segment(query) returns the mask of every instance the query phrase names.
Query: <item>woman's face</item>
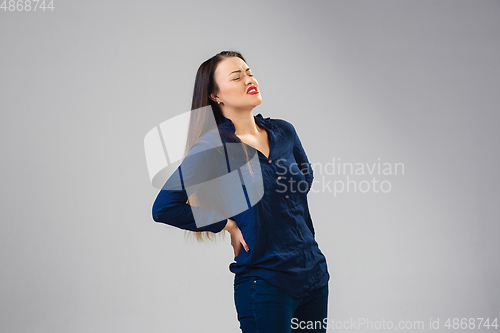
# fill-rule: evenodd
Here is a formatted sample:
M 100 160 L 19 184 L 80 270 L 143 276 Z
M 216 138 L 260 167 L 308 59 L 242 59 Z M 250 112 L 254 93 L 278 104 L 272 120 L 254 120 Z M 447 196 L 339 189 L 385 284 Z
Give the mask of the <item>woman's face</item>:
M 223 108 L 240 109 L 252 109 L 263 101 L 262 100 L 257 80 L 253 76 L 251 70 L 243 60 L 238 57 L 229 57 L 222 60 L 218 65 L 214 74 L 214 78 L 219 88 L 219 92 L 213 95 L 215 102 L 220 101 Z

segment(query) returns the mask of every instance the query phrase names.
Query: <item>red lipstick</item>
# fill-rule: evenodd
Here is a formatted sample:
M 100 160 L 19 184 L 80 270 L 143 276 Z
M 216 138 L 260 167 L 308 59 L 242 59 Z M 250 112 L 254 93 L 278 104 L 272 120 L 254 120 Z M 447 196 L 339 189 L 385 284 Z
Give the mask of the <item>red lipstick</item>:
M 259 93 L 256 86 L 250 86 L 247 90 L 247 94 L 249 94 L 253 95 Z M 253 88 L 254 90 L 251 92 L 250 92 Z

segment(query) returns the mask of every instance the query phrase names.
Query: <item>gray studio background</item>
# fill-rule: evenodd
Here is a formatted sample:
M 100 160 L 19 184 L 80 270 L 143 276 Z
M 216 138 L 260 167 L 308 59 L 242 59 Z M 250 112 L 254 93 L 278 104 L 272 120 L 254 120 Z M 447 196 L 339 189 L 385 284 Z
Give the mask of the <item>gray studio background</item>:
M 332 193 L 316 182 L 308 197 L 317 240 L 328 261 L 330 276 L 329 320 L 347 321 L 364 317 L 374 322 L 424 321 L 422 332 L 429 331 L 429 320 L 440 320 L 440 331 L 448 331 L 444 324 L 447 318 L 496 318 L 500 314 L 499 217 L 498 170 L 500 62 L 500 1 L 213 1 L 209 2 L 121 1 L 54 1 L 54 12 L 12 12 L 0 10 L 0 139 L 1 145 L 0 332 L 235 332 L 239 330 L 233 298 L 233 276 L 228 267 L 234 257 L 229 236 L 215 243 L 201 244 L 184 236 L 185 231 L 152 221 L 151 208 L 158 191 L 150 184 L 144 153 L 143 137 L 153 126 L 190 109 L 193 84 L 198 65 L 213 55 L 227 49 L 242 51 L 260 85 L 263 101 L 253 112 L 292 122 L 316 171 L 315 180 L 322 181 L 318 166 L 335 161 L 358 163 L 404 163 L 404 174 L 375 176 L 392 184 L 389 193 Z M 323 175 L 324 183 L 346 180 L 345 175 Z M 342 331 L 377 332 L 363 328 Z M 359 181 L 372 177 L 351 177 Z

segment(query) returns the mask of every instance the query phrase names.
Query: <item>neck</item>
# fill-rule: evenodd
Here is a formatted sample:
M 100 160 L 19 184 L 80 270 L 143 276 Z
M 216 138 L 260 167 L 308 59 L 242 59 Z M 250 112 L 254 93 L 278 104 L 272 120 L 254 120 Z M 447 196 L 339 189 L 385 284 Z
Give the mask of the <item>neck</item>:
M 228 118 L 232 121 L 235 128 L 235 135 L 239 136 L 250 135 L 255 135 L 260 132 L 260 129 L 255 121 L 253 114 L 251 110 L 244 111 L 224 110 L 223 115 Z

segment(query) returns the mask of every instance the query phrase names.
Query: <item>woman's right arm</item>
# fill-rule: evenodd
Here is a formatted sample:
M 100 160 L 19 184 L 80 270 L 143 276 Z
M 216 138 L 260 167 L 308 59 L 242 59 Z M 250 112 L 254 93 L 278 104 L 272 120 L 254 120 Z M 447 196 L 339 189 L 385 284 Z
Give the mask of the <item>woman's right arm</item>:
M 215 233 L 222 231 L 226 226 L 228 221 L 226 217 L 217 213 L 201 207 L 197 207 L 187 204 L 188 194 L 185 188 L 187 185 L 193 193 L 197 187 L 214 177 L 214 171 L 223 167 L 222 162 L 226 163 L 216 151 L 209 146 L 200 142 L 196 142 L 192 147 L 189 153 L 180 165 L 167 181 L 158 195 L 153 205 L 152 209 L 153 221 L 163 223 L 182 229 L 193 231 L 209 231 Z

